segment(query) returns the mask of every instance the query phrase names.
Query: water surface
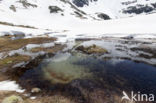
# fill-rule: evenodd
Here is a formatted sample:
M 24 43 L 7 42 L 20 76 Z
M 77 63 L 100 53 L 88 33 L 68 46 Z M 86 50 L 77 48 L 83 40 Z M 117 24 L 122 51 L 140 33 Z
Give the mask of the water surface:
M 122 91 L 126 91 L 128 93 L 132 92 L 130 91 L 145 93 L 150 94 L 152 93 L 156 95 L 156 67 L 147 64 L 134 62 L 135 61 L 120 59 L 107 59 L 101 58 L 97 56 L 89 56 L 79 53 L 72 53 L 74 54 L 66 53 L 62 53 L 50 58 L 45 58 L 41 64 L 36 68 L 34 68 L 25 72 L 20 78 L 20 84 L 25 88 L 29 88 L 38 87 L 45 91 L 60 92 L 63 94 L 66 94 L 72 96 L 81 97 L 83 98 L 80 99 L 90 101 L 93 96 L 92 94 L 96 95 L 96 94 L 101 96 L 101 98 L 105 99 L 108 94 L 108 96 L 109 100 L 111 95 L 117 95 L 121 96 L 122 95 Z M 87 97 L 85 96 L 88 95 Z

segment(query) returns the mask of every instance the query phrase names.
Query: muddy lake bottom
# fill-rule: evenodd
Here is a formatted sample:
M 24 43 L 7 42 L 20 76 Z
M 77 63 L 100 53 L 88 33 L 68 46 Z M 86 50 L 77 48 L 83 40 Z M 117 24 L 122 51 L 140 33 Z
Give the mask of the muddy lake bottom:
M 148 63 L 140 62 L 134 60 L 122 58 L 115 58 L 111 57 L 107 58 L 103 56 L 95 55 L 91 55 L 85 54 L 79 51 L 69 52 L 60 52 L 54 55 L 45 54 L 44 56 L 39 57 L 32 61 L 24 67 L 20 67 L 16 68 L 12 71 L 7 74 L 12 80 L 16 80 L 19 85 L 29 93 L 34 88 L 40 88 L 42 93 L 31 94 L 37 96 L 55 95 L 59 94 L 76 101 L 76 103 L 121 103 L 121 99 L 123 95 L 124 90 L 128 95 L 133 91 L 134 93 L 147 94 L 152 94 L 156 95 L 156 66 Z

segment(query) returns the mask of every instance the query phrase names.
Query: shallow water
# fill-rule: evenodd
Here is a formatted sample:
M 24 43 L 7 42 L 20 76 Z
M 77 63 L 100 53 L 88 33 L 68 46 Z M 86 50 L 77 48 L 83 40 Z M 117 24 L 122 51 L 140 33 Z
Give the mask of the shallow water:
M 19 82 L 22 87 L 27 88 L 39 87 L 43 90 L 50 92 L 51 90 L 54 94 L 55 93 L 54 91 L 60 92 L 71 96 L 82 97 L 81 99 L 91 100 L 90 94 L 87 98 L 86 95 L 92 93 L 93 93 L 105 96 L 106 95 L 100 92 L 104 92 L 109 95 L 116 94 L 120 96 L 122 95 L 122 91 L 126 91 L 128 93 L 132 92 L 130 91 L 145 93 L 150 94 L 152 93 L 156 95 L 156 67 L 146 64 L 142 63 L 138 63 L 130 60 L 116 59 L 110 59 L 106 60 L 97 56 L 89 56 L 79 53 L 69 54 L 71 53 L 62 53 L 50 58 L 45 58 L 41 64 L 36 68 L 26 71 L 20 78 Z M 103 98 L 104 100 L 104 97 L 100 97 Z

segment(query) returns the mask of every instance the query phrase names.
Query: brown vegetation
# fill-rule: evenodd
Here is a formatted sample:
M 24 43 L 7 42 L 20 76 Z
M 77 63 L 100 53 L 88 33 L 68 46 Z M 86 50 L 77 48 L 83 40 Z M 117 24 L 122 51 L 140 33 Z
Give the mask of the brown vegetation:
M 0 40 L 0 52 L 6 52 L 12 50 L 16 50 L 21 48 L 27 45 L 28 44 L 39 44 L 52 42 L 56 40 L 56 38 L 41 37 L 35 38 L 30 38 L 22 39 L 10 40 L 10 39 L 5 37 L 1 37 Z

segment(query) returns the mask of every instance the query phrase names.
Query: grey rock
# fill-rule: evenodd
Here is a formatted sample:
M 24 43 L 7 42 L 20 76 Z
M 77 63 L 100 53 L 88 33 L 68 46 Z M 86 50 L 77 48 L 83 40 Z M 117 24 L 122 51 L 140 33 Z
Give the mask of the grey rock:
M 97 14 L 98 17 L 102 19 L 107 20 L 111 19 L 109 16 L 103 13 L 101 13 Z
M 64 11 L 60 8 L 56 6 L 49 6 L 50 13 L 55 13 L 62 12 Z

